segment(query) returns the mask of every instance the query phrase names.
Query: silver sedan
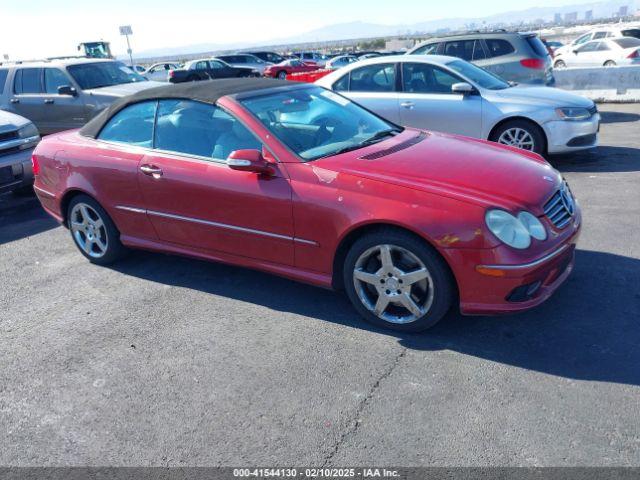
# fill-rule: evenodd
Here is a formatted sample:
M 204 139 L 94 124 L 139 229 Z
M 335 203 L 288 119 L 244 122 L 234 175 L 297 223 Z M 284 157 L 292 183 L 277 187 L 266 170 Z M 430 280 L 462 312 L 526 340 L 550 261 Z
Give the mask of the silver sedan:
M 318 80 L 317 84 L 341 93 L 391 121 L 405 126 L 445 132 L 494 141 L 543 154 L 553 154 L 597 147 L 600 118 L 594 102 L 583 97 L 550 87 L 528 87 L 513 85 L 474 65 L 458 58 L 432 55 L 427 55 L 382 57 L 351 64 Z

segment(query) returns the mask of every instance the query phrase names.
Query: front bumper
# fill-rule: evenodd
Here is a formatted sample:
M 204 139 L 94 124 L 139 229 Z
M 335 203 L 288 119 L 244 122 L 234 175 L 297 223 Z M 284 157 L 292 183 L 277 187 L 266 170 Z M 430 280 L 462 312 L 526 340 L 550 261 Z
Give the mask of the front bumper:
M 596 112 L 590 119 L 583 121 L 562 121 L 564 120 L 550 121 L 543 125 L 547 139 L 547 150 L 549 154 L 564 153 L 594 148 L 598 145 L 598 135 L 601 119 L 600 115 Z
M 14 190 L 32 185 L 34 181 L 31 158 L 34 148 L 23 150 L 6 155 L 0 155 L 0 193 Z
M 581 218 L 577 217 L 568 228 L 565 239 L 552 250 L 525 262 L 514 264 L 503 264 L 489 260 L 495 257 L 495 252 L 463 249 L 451 249 L 445 254 L 453 268 L 458 284 L 461 312 L 466 315 L 488 315 L 513 313 L 530 309 L 544 302 L 560 287 L 573 270 L 576 244 L 579 238 Z

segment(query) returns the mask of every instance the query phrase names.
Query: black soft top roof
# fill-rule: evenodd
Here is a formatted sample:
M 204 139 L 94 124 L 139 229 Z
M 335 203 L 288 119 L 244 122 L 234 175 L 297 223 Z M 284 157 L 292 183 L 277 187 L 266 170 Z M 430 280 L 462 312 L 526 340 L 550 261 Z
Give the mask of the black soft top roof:
M 115 101 L 81 129 L 79 134 L 95 139 L 103 127 L 116 113 L 130 105 L 144 101 L 162 99 L 188 99 L 211 104 L 215 104 L 218 99 L 224 96 L 269 89 L 286 86 L 296 86 L 292 82 L 263 78 L 233 78 L 174 84 L 143 90 L 132 95 L 121 98 Z

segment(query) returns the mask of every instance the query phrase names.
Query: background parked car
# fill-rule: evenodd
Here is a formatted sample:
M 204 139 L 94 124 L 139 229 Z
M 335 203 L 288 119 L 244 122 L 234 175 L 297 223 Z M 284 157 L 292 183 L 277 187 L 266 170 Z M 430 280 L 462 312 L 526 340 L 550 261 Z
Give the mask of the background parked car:
M 338 69 L 343 67 L 351 63 L 358 62 L 359 58 L 352 55 L 342 55 L 331 58 L 327 61 L 324 68 L 329 69 Z
M 624 29 L 608 27 L 598 27 L 582 35 L 575 39 L 569 44 L 555 50 L 555 55 L 571 52 L 586 43 L 595 40 L 599 40 L 612 38 L 627 37 L 640 38 L 640 28 L 624 28 Z
M 323 68 L 328 60 L 327 56 L 317 52 L 300 52 L 295 54 L 299 59 L 307 63 L 314 62 L 318 67 Z
M 45 135 L 82 126 L 116 99 L 160 84 L 148 80 L 118 61 L 81 58 L 73 58 L 48 61 L 29 62 L 0 66 L 0 109 L 7 110 L 27 118 L 35 124 L 41 134 Z
M 31 158 L 32 153 L 40 138 L 39 132 L 33 123 L 24 117 L 0 110 L 0 193 L 11 191 L 23 191 L 31 188 L 33 177 Z M 0 71 L 0 83 L 2 80 Z
M 254 55 L 242 53 L 230 55 L 219 55 L 215 57 L 234 67 L 242 67 L 249 68 L 253 69 L 257 71 L 262 75 L 265 69 L 269 64 Z
M 143 74 L 147 79 L 157 81 L 167 82 L 169 79 L 169 71 L 181 68 L 177 63 L 156 63 L 148 68 Z
M 264 71 L 264 76 L 273 78 L 286 79 L 288 75 L 295 73 L 310 72 L 318 70 L 318 66 L 315 64 L 309 64 L 296 59 L 290 59 L 275 65 L 269 65 Z
M 367 60 L 353 64 L 331 73 L 315 83 L 339 92 L 391 121 L 405 126 L 451 133 L 490 140 L 543 154 L 573 151 L 596 146 L 600 117 L 593 101 L 558 89 L 546 87 L 515 86 L 468 62 L 457 58 L 433 55 L 425 56 L 410 56 L 405 55 Z
M 249 51 L 247 52 L 243 52 L 253 55 L 266 62 L 274 64 L 280 63 L 286 59 L 285 57 L 275 52 L 269 51 Z
M 238 67 L 234 67 L 219 59 L 200 59 L 187 62 L 184 67 L 180 69 L 170 70 L 169 75 L 169 81 L 172 83 L 178 83 L 212 79 L 242 77 L 256 77 L 261 76 L 259 72 L 252 68 Z
M 640 39 L 629 37 L 614 38 L 590 41 L 572 50 L 564 50 L 554 57 L 554 68 L 577 67 L 595 67 L 604 66 L 609 67 L 619 65 L 640 65 Z
M 458 57 L 475 64 L 507 80 L 519 83 L 545 85 L 553 85 L 555 81 L 552 70 L 552 60 L 546 47 L 537 35 L 532 33 L 501 32 L 473 33 L 444 37 L 438 37 L 432 38 L 410 50 L 407 54 L 414 55 L 423 55 L 434 54 Z
M 146 71 L 145 67 L 144 67 L 140 65 L 130 65 L 130 64 L 126 66 L 131 69 L 137 73 L 143 76 Z

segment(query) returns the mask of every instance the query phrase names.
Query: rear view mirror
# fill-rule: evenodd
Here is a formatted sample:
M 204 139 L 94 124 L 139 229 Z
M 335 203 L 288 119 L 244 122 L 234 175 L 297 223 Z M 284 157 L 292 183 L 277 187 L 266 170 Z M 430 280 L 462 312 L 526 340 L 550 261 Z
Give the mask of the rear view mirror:
M 451 89 L 453 93 L 460 93 L 464 95 L 473 93 L 475 91 L 474 87 L 470 84 L 466 82 L 460 82 L 452 85 Z
M 75 88 L 69 85 L 62 85 L 64 86 L 59 86 L 57 89 L 57 93 L 60 95 L 77 96 L 77 92 Z
M 267 175 L 271 175 L 275 172 L 272 167 L 264 158 L 261 151 L 257 150 L 236 150 L 231 153 L 226 161 L 227 166 L 233 170 L 244 171 Z

